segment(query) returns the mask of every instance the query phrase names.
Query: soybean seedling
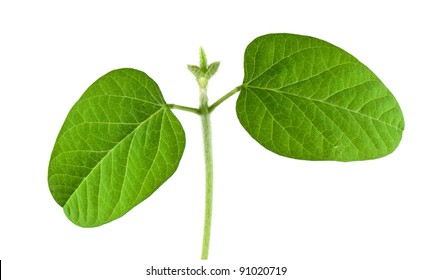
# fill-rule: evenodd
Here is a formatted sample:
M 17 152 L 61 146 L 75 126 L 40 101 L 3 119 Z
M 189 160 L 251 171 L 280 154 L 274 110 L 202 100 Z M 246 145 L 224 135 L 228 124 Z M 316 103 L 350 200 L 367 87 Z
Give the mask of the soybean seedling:
M 56 140 L 49 163 L 48 180 L 51 193 L 66 215 L 72 222 L 81 227 L 96 227 L 117 219 L 150 196 L 155 191 L 176 171 L 185 147 L 185 134 L 181 124 L 171 109 L 184 110 L 198 115 L 202 121 L 206 179 L 205 214 L 202 259 L 208 259 L 212 213 L 213 171 L 211 126 L 210 115 L 224 101 L 239 92 L 236 109 L 238 120 L 251 137 L 268 150 L 285 157 L 308 160 L 358 161 L 380 158 L 393 152 L 401 140 L 404 124 L 402 112 L 394 96 L 372 71 L 347 52 L 325 41 L 312 37 L 290 34 L 269 34 L 256 38 L 247 46 L 244 57 L 244 77 L 243 82 L 211 105 L 208 104 L 207 89 L 208 82 L 218 69 L 219 62 L 208 64 L 204 50 L 200 50 L 200 64 L 187 66 L 195 77 L 199 87 L 200 107 L 194 108 L 166 103 L 156 82 L 143 72 L 131 68 L 113 70 L 96 80 L 84 93 L 69 112 Z

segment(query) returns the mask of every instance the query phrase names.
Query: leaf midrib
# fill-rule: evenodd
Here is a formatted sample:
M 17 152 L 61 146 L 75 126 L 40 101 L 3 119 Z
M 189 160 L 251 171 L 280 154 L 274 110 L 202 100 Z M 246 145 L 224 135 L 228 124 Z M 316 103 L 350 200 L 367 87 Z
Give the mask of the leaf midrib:
M 319 103 L 346 111 L 350 113 L 359 115 L 363 117 L 367 118 L 380 123 L 384 125 L 395 129 L 401 132 L 403 131 L 402 129 L 393 125 L 386 123 L 381 120 L 365 114 L 363 114 L 357 111 L 352 110 L 321 100 L 308 97 L 304 96 L 297 95 L 287 92 L 286 92 L 276 89 L 261 87 L 244 84 L 243 86 L 246 90 L 249 86 L 249 88 L 253 88 L 261 90 L 271 91 L 284 96 L 287 98 L 292 97 L 303 99 L 310 101 L 314 103 Z M 392 110 L 394 107 L 393 105 Z
M 137 131 L 142 125 L 146 123 L 162 110 L 166 110 L 165 109 L 166 106 L 160 106 L 162 107 L 153 113 L 153 114 L 143 121 L 135 128 L 130 132 L 127 134 L 102 157 L 98 162 L 85 177 L 82 177 L 83 179 L 78 185 L 73 192 L 69 197 L 65 204 L 64 203 L 63 207 L 67 204 L 69 200 L 76 192 L 79 189 L 83 182 L 87 180 L 87 179 L 98 166 L 103 162 L 105 158 L 115 150 L 117 146 L 121 144 L 123 141 L 125 139 Z

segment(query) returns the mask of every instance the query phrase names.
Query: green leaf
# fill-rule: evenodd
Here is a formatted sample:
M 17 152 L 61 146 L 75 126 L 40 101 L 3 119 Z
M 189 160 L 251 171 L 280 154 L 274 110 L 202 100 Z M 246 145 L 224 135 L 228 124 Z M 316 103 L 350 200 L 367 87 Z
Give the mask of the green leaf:
M 196 79 L 198 79 L 205 74 L 203 74 L 203 73 L 199 67 L 194 65 L 187 65 L 188 68 L 190 72 L 194 75 Z
M 221 62 L 214 62 L 209 65 L 207 70 L 205 74 L 205 78 L 208 80 L 216 73 L 219 67 L 220 63 Z
M 291 34 L 269 34 L 255 39 L 250 43 L 245 52 L 244 64 L 245 74 L 241 92 L 236 105 L 238 119 L 250 135 L 264 147 L 280 155 L 296 159 L 350 161 L 372 159 L 382 157 L 394 151 L 401 140 L 404 123 L 402 112 L 395 98 L 373 72 L 347 52 L 325 41 L 311 37 Z
M 59 133 L 50 159 L 48 179 L 50 190 L 57 203 L 62 206 L 67 217 L 74 223 L 83 227 L 95 227 L 119 218 L 148 197 L 175 172 L 184 151 L 185 139 L 183 128 L 166 104 L 157 84 L 143 72 L 132 69 L 119 69 L 108 73 L 100 78 L 90 86 L 70 111 Z
M 205 72 L 207 71 L 207 58 L 204 50 L 201 46 L 200 51 L 200 69 Z

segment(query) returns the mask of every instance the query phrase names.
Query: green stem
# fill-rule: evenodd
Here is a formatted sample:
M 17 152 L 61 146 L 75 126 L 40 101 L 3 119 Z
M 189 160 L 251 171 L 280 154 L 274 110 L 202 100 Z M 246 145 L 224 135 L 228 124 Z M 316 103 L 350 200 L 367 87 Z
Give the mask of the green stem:
M 205 202 L 205 209 L 204 228 L 202 248 L 202 253 L 201 258 L 204 260 L 208 259 L 210 240 L 212 213 L 213 185 L 213 167 L 212 150 L 211 127 L 210 114 L 208 105 L 207 88 L 200 88 L 200 107 L 202 126 L 203 135 L 204 153 L 205 161 L 206 179 Z
M 201 117 L 203 136 L 204 154 L 206 178 L 205 199 L 204 230 L 203 234 L 202 253 L 201 258 L 204 260 L 208 259 L 211 229 L 213 193 L 213 166 L 212 149 L 211 128 L 210 113 L 218 106 L 241 89 L 240 85 L 219 99 L 209 107 L 208 104 L 208 100 L 206 83 L 203 83 L 200 87 L 200 105 L 199 109 L 173 104 L 168 104 L 167 106 L 173 109 L 177 109 L 194 113 L 200 115 Z
M 201 115 L 201 113 L 199 109 L 189 107 L 173 104 L 167 104 L 169 108 L 182 110 L 185 111 L 191 112 L 196 114 Z
M 240 91 L 242 86 L 238 86 L 215 102 L 209 107 L 209 112 L 211 113 L 213 110 L 227 99 L 239 91 Z
M 204 227 L 202 249 L 202 253 L 201 258 L 204 260 L 208 259 L 210 241 L 212 214 L 213 190 L 213 165 L 212 150 L 211 127 L 210 113 L 219 105 L 242 88 L 241 87 L 237 87 L 214 103 L 210 108 L 208 104 L 207 87 L 209 79 L 215 74 L 218 68 L 220 62 L 215 62 L 209 65 L 207 63 L 207 59 L 203 48 L 200 48 L 200 66 L 188 65 L 188 68 L 195 77 L 200 89 L 200 105 L 198 110 L 181 106 L 183 110 L 197 112 L 201 117 L 203 137 L 204 153 L 206 178 L 205 199 Z M 170 108 L 175 108 L 174 105 Z

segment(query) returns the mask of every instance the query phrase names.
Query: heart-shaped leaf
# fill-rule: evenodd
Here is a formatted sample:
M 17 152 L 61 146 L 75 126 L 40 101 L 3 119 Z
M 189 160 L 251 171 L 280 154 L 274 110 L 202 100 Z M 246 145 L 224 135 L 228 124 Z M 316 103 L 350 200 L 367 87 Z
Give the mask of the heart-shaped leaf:
M 350 161 L 372 159 L 382 157 L 394 151 L 401 139 L 404 123 L 402 112 L 395 98 L 373 72 L 347 52 L 327 42 L 312 37 L 289 34 L 269 34 L 255 39 L 246 49 L 244 61 L 245 76 L 236 107 L 238 117 L 242 125 L 253 138 L 266 148 L 278 154 L 296 159 Z
M 185 139 L 183 128 L 166 104 L 157 84 L 143 72 L 133 69 L 120 69 L 107 73 L 90 86 L 70 111 L 62 127 L 57 139 L 50 159 L 48 179 L 50 190 L 55 200 L 62 206 L 67 217 L 74 223 L 83 227 L 92 227 L 107 223 L 121 216 L 148 197 L 175 172 L 184 151 Z

